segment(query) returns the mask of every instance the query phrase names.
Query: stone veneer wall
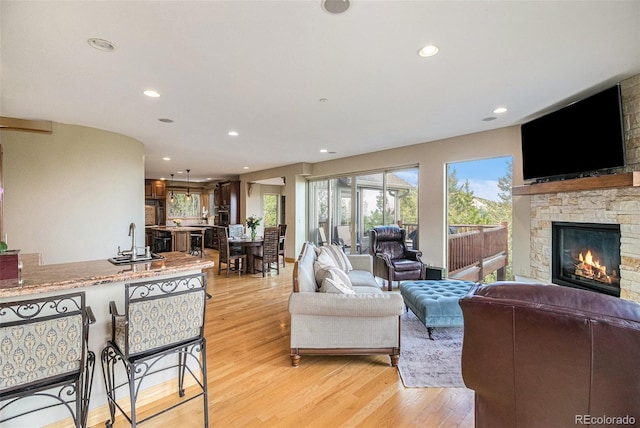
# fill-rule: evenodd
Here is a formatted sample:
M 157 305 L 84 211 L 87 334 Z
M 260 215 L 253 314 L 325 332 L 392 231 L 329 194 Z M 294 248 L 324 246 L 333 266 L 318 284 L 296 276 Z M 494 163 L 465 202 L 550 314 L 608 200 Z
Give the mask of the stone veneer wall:
M 556 221 L 606 223 L 620 224 L 621 232 L 621 298 L 640 302 L 640 187 L 555 193 L 535 195 L 531 196 L 531 258 L 530 267 L 531 275 L 534 279 L 551 283 L 551 222 Z M 627 166 L 624 171 L 640 171 L 640 74 L 621 82 L 622 92 Z

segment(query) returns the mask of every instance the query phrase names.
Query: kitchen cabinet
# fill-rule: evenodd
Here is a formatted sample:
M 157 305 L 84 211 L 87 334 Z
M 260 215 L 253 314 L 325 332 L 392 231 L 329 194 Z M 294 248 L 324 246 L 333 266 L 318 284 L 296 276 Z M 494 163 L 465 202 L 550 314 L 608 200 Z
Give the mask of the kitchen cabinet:
M 176 231 L 173 235 L 175 239 L 172 250 L 180 252 L 190 252 L 190 231 Z
M 230 224 L 240 224 L 240 217 L 239 219 L 240 210 L 239 204 L 240 198 L 240 181 L 228 181 L 226 182 L 219 183 L 219 192 L 218 218 L 217 225 L 222 226 L 227 226 Z
M 166 189 L 165 182 L 161 180 L 145 180 L 145 199 L 166 199 Z

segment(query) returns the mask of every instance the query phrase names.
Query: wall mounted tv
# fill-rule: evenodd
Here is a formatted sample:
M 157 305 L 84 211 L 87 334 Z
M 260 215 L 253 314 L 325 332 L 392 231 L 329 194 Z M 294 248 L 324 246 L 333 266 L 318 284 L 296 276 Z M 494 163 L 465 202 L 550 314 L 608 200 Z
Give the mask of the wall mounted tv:
M 521 126 L 523 169 L 523 179 L 541 182 L 611 173 L 613 169 L 625 166 L 625 155 L 621 93 L 619 84 L 610 88 L 526 123 Z

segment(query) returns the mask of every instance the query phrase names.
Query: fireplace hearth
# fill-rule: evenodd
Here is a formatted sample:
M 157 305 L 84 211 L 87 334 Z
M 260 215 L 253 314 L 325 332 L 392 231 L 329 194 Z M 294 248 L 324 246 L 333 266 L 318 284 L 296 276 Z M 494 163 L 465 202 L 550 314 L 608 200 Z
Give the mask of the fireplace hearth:
M 559 285 L 590 290 L 620 297 L 620 225 L 614 224 L 561 222 L 552 222 L 552 282 Z

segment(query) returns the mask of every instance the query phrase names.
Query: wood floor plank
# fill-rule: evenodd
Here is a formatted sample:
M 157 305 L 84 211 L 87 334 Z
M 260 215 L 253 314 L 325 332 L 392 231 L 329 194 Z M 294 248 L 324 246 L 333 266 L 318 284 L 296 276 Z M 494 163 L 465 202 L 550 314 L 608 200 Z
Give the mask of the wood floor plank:
M 289 356 L 290 319 L 287 304 L 292 285 L 293 262 L 262 279 L 261 274 L 225 277 L 217 275 L 217 267 L 207 270 L 208 291 L 214 296 L 207 304 L 206 323 L 209 406 L 209 426 L 214 427 L 319 427 L 454 427 L 473 428 L 473 392 L 464 388 L 404 388 L 397 369 L 390 366 L 388 356 L 302 356 L 299 368 L 292 368 Z M 149 428 L 173 426 L 180 427 L 197 427 L 202 425 L 202 400 L 196 399 L 142 425 Z M 175 397 L 156 401 L 147 411 L 156 410 L 174 402 Z M 212 257 L 217 265 L 217 251 L 206 249 L 206 257 Z M 129 426 L 121 417 L 113 427 Z

